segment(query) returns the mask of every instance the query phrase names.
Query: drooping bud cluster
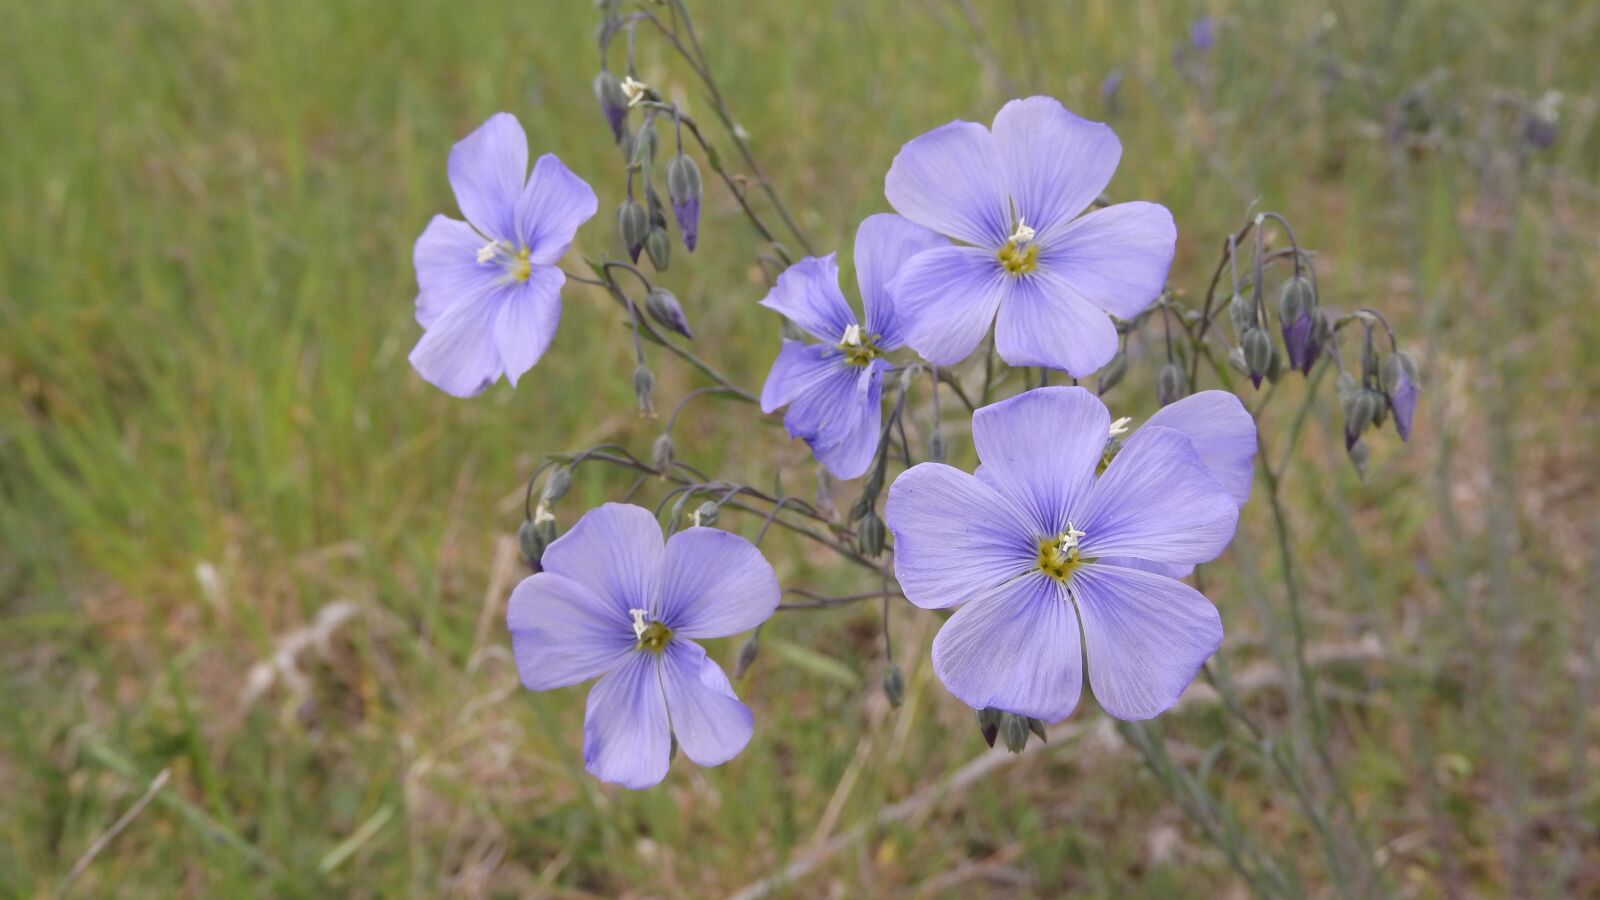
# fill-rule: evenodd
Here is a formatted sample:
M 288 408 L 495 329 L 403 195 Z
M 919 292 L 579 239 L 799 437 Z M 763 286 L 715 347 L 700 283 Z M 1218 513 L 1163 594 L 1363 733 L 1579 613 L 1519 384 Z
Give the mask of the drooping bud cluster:
M 1009 752 L 1020 753 L 1025 747 L 1031 734 L 1046 742 L 1048 738 L 1042 720 L 1018 715 L 991 707 L 977 711 L 977 720 L 981 735 L 989 746 L 993 747 L 998 737 Z

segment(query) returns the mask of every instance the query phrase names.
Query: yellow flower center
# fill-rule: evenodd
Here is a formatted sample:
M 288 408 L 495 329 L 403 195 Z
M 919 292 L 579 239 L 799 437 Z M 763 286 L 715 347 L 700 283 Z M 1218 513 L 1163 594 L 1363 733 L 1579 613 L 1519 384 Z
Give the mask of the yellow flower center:
M 1036 565 L 1039 570 L 1059 581 L 1065 582 L 1080 565 L 1090 561 L 1081 556 L 1079 544 L 1079 540 L 1085 533 L 1077 529 L 1069 522 L 1065 531 L 1055 536 L 1041 538 L 1038 544 L 1038 553 Z
M 510 281 L 527 281 L 531 276 L 531 248 L 513 249 L 509 243 L 498 241 L 491 241 L 478 250 L 477 257 L 479 264 L 495 263 L 501 267 Z
M 672 630 L 659 621 L 648 621 L 648 611 L 641 609 L 633 609 L 629 611 L 633 618 L 633 629 L 636 636 L 636 648 L 661 653 L 673 635 Z
M 873 341 L 874 336 L 867 335 L 859 325 L 852 324 L 847 326 L 841 340 L 837 346 L 843 351 L 845 362 L 849 365 L 860 367 L 866 366 L 874 359 L 880 356 L 881 352 Z
M 1020 276 L 1031 272 L 1038 267 L 1038 244 L 1020 244 L 1015 240 L 1009 240 L 998 252 L 997 256 L 1003 268 L 1012 276 Z

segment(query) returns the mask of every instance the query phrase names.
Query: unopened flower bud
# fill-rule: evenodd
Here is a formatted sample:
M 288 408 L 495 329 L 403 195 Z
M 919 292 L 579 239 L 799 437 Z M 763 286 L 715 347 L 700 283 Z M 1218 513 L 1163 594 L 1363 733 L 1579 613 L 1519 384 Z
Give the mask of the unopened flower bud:
M 1241 347 L 1232 347 L 1226 356 L 1226 363 L 1232 368 L 1242 375 L 1249 376 L 1250 372 Z
M 645 243 L 645 248 L 654 267 L 657 271 L 665 271 L 669 266 L 671 245 L 666 231 L 659 227 L 653 227 L 649 230 Z
M 759 633 L 751 635 L 740 647 L 737 654 L 734 672 L 734 679 L 741 679 L 757 659 L 759 652 Z
M 1262 379 L 1272 367 L 1277 353 L 1270 336 L 1260 328 L 1253 327 L 1246 330 L 1241 340 L 1241 347 L 1250 377 L 1255 387 L 1259 388 Z
M 1309 279 L 1296 275 L 1284 282 L 1279 294 L 1279 316 L 1281 322 L 1287 324 L 1299 318 L 1303 314 L 1309 314 L 1316 306 L 1315 290 Z
M 614 141 L 620 142 L 626 133 L 624 125 L 627 114 L 627 99 L 622 89 L 620 80 L 612 73 L 603 70 L 596 76 L 593 87 L 596 99 L 605 118 L 613 134 Z
M 645 309 L 654 320 L 673 331 L 692 340 L 693 336 L 681 305 L 675 295 L 666 289 L 657 287 L 652 289 L 646 296 Z
M 518 542 L 524 558 L 532 572 L 536 574 L 542 570 L 541 560 L 544 551 L 556 538 L 555 523 L 553 517 L 524 520 L 518 530 Z
M 652 466 L 664 479 L 670 472 L 674 456 L 674 443 L 670 434 L 664 432 L 652 443 Z
M 644 170 L 650 169 L 657 154 L 659 146 L 659 139 L 653 123 L 641 127 L 640 131 L 636 134 L 630 146 L 629 167 L 633 169 Z
M 639 413 L 642 417 L 651 417 L 655 415 L 653 404 L 653 390 L 655 381 L 653 373 L 645 364 L 641 363 L 636 366 L 633 375 L 633 386 L 638 405 Z
M 1253 302 L 1241 294 L 1235 293 L 1230 301 L 1228 309 L 1229 320 L 1233 327 L 1236 335 L 1242 338 L 1243 334 L 1255 324 L 1255 308 Z
M 1381 413 L 1385 402 L 1383 395 L 1368 389 L 1362 389 L 1347 397 L 1342 404 L 1345 418 L 1345 434 L 1347 450 L 1351 449 L 1366 430 L 1373 425 Z
M 684 245 L 690 252 L 694 251 L 697 241 L 698 226 L 701 198 L 703 189 L 701 175 L 697 165 L 692 158 L 681 153 L 668 162 L 666 173 L 668 191 Z
M 626 248 L 632 262 L 637 263 L 640 252 L 643 248 L 649 229 L 648 219 L 644 208 L 629 196 L 619 207 L 617 216 L 619 232 L 623 244 Z
M 1124 350 L 1119 349 L 1109 362 L 1101 371 L 1098 378 L 1097 393 L 1103 395 L 1116 386 L 1124 378 L 1129 366 L 1128 356 Z
M 1385 357 L 1380 367 L 1381 382 L 1393 410 L 1396 430 L 1404 441 L 1409 441 L 1417 400 L 1419 378 L 1417 362 L 1409 354 L 1402 351 L 1393 353 Z
M 905 685 L 903 673 L 897 665 L 890 663 L 884 674 L 882 682 L 882 688 L 885 696 L 891 705 L 896 708 L 901 707 L 904 701 Z
M 1181 367 L 1174 362 L 1169 362 L 1159 371 L 1157 381 L 1158 401 L 1163 406 L 1176 402 L 1184 396 L 1187 378 Z
M 941 430 L 936 428 L 930 436 L 928 452 L 928 462 L 944 462 L 947 457 L 947 446 Z
M 547 506 L 556 502 L 566 495 L 572 484 L 573 478 L 570 466 L 562 465 L 553 470 L 547 478 L 543 487 L 541 495 L 541 506 Z
M 1048 743 L 1048 738 L 1043 721 L 1036 718 L 1029 717 L 1026 720 L 1030 731 L 1039 738 L 1041 742 Z
M 691 522 L 698 527 L 713 527 L 717 521 L 719 516 L 719 507 L 716 502 L 708 500 L 701 503 L 691 515 Z
M 1030 730 L 1026 718 L 1012 713 L 1007 712 L 1002 714 L 999 729 L 1000 736 L 1007 750 L 1012 753 L 1019 753 L 1025 748 L 1028 741 Z
M 1359 475 L 1364 479 L 1366 470 L 1366 466 L 1369 456 L 1369 449 L 1364 442 L 1357 440 L 1347 447 L 1348 456 Z
M 1004 713 L 994 707 L 989 707 L 977 711 L 976 716 L 978 725 L 981 733 L 988 746 L 993 747 L 998 733 L 1001 720 Z
M 856 531 L 858 548 L 862 555 L 870 558 L 874 558 L 881 554 L 884 548 L 886 532 L 883 520 L 873 511 L 869 510 L 866 515 L 856 522 Z

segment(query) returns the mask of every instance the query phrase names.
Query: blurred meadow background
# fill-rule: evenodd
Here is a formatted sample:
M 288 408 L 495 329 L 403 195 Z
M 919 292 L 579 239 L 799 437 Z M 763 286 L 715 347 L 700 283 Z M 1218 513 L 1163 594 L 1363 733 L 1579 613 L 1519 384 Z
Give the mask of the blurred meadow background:
M 1227 738 L 1234 727 L 1203 695 L 1155 723 L 1168 775 L 1150 767 L 1088 699 L 1050 741 L 1013 758 L 984 747 L 968 710 L 941 689 L 926 660 L 937 617 L 900 604 L 891 620 L 907 701 L 892 711 L 877 688 L 885 664 L 876 608 L 776 616 L 739 691 L 758 715 L 755 741 L 729 765 L 704 771 L 679 760 L 660 788 L 632 794 L 581 773 L 582 687 L 535 696 L 519 688 L 503 623 L 505 596 L 525 571 L 515 546 L 523 483 L 541 453 L 615 440 L 645 455 L 661 424 L 634 417 L 624 313 L 596 290 L 570 285 L 558 341 L 522 384 L 458 402 L 414 376 L 411 244 L 431 214 L 456 211 L 444 172 L 449 146 L 498 109 L 520 116 L 535 152 L 557 151 L 602 197 L 574 253 L 614 255 L 622 162 L 591 96 L 598 14 L 589 2 L 378 3 L 280 0 L 0 3 L 0 896 L 548 896 L 1240 896 L 1249 891 L 1201 823 L 1244 835 L 1315 897 L 1344 883 L 1278 772 Z M 985 121 L 1009 97 L 1041 91 L 1117 128 L 1126 152 L 1110 192 L 1169 205 L 1181 232 L 1171 283 L 1191 297 L 1203 292 L 1223 239 L 1256 208 L 1283 212 L 1316 255 L 1324 305 L 1381 307 L 1422 364 L 1424 394 L 1412 442 L 1376 436 L 1364 481 L 1345 459 L 1332 383 L 1313 410 L 1283 489 L 1311 610 L 1309 648 L 1329 721 L 1312 790 L 1381 878 L 1369 890 L 1406 896 L 1600 896 L 1600 503 L 1600 290 L 1600 7 L 1588 0 L 1028 3 L 999 0 L 767 3 L 690 2 L 718 83 L 766 172 L 821 250 L 846 250 L 861 216 L 886 209 L 881 180 L 902 142 L 953 117 Z M 708 169 L 700 250 L 664 275 L 694 323 L 697 349 L 746 386 L 758 386 L 777 347 L 756 238 Z M 1261 719 L 1286 728 L 1280 576 L 1260 490 L 1207 585 L 1229 631 L 1221 654 Z M 814 467 L 781 428 L 734 425 L 747 408 L 692 405 L 676 428 L 679 458 L 750 481 L 808 493 Z M 784 584 L 849 594 L 855 575 L 777 534 L 764 545 Z M 695 114 L 710 110 L 661 41 L 639 40 L 640 76 Z M 586 467 L 558 511 L 563 526 L 629 484 L 623 475 Z M 1148 359 L 1107 399 L 1138 419 L 1156 408 Z M 658 353 L 658 406 L 702 383 Z M 964 434 L 950 432 L 956 459 L 971 461 Z M 731 666 L 735 639 L 711 649 Z M 1171 771 L 1194 791 L 1175 800 Z

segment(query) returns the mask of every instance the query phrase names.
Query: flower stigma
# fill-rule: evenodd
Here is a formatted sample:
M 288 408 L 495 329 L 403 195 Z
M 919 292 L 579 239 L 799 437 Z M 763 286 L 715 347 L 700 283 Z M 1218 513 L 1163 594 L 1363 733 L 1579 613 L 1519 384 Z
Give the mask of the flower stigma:
M 1015 231 L 999 251 L 997 255 L 1004 269 L 1014 277 L 1029 273 L 1036 268 L 1039 249 L 1033 240 L 1037 232 L 1019 217 Z
M 872 336 L 866 335 L 860 325 L 852 323 L 847 325 L 838 346 L 844 353 L 846 363 L 853 366 L 866 366 L 881 353 L 872 340 Z
M 531 248 L 514 249 L 508 242 L 491 240 L 477 250 L 477 260 L 479 264 L 497 263 L 503 270 L 510 281 L 527 281 L 531 276 Z
M 1080 539 L 1086 535 L 1084 531 L 1076 529 L 1069 520 L 1064 531 L 1056 536 L 1042 538 L 1039 543 L 1037 565 L 1040 570 L 1059 581 L 1066 581 L 1074 570 L 1085 562 L 1080 553 Z
M 648 611 L 643 609 L 630 609 L 629 612 L 633 620 L 632 625 L 636 638 L 636 649 L 649 649 L 660 654 L 672 635 L 672 630 L 658 621 L 650 621 Z

